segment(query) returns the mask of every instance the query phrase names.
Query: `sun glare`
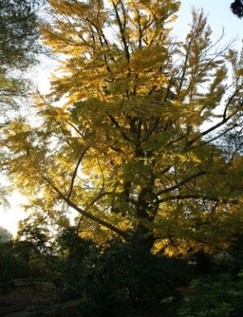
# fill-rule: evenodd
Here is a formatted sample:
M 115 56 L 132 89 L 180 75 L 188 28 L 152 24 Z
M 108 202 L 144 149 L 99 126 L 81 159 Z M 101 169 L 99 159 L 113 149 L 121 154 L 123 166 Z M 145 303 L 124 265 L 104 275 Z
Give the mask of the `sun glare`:
M 25 198 L 18 193 L 14 193 L 9 199 L 11 207 L 2 207 L 0 210 L 0 226 L 5 228 L 15 237 L 17 233 L 18 229 L 18 222 L 23 219 L 27 217 L 27 213 L 21 207 L 21 205 L 25 202 Z

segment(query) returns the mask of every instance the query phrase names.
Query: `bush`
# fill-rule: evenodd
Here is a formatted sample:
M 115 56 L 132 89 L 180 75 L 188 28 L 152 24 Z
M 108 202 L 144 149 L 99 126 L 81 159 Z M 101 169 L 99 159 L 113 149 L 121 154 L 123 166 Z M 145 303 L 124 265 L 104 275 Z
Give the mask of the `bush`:
M 229 274 L 222 274 L 210 277 L 195 280 L 191 283 L 190 294 L 185 296 L 181 307 L 179 310 L 179 316 L 182 317 L 238 317 L 243 316 L 243 273 L 235 277 Z
M 81 238 L 77 235 L 75 227 L 71 227 L 63 230 L 61 234 L 58 238 L 59 253 L 54 270 L 56 279 L 54 282 L 59 289 L 59 294 L 60 300 L 68 300 L 74 298 L 81 297 L 84 293 L 84 285 L 85 281 L 84 279 L 85 273 L 89 268 L 90 264 L 89 263 L 93 256 L 98 253 L 97 249 L 91 241 L 87 240 Z
M 109 245 L 102 248 L 98 254 L 94 255 L 92 262 L 91 260 L 92 265 L 86 270 L 84 278 L 85 292 L 88 299 L 86 305 L 83 305 L 83 314 L 86 316 L 122 316 L 136 312 L 147 313 L 149 317 L 154 314 L 158 314 L 161 309 L 165 310 L 170 302 L 176 297 L 175 287 L 184 283 L 184 279 L 187 268 L 184 262 L 165 257 L 158 257 L 154 256 L 141 246 L 133 242 L 127 243 L 123 243 L 118 240 L 114 240 Z

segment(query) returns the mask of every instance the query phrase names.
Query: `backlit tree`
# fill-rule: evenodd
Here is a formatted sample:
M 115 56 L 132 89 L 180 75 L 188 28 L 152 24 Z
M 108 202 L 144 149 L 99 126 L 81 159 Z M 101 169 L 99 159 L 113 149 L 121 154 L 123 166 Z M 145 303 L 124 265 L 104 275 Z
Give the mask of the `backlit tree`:
M 5 133 L 5 144 L 10 152 L 9 175 L 30 199 L 29 207 L 36 212 L 45 213 L 57 219 L 69 209 L 75 209 L 83 219 L 79 225 L 84 234 L 95 237 L 95 234 L 117 234 L 126 239 L 133 236 L 150 248 L 156 240 L 161 242 L 161 247 L 176 248 L 192 245 L 223 246 L 242 223 L 243 164 L 240 151 L 231 149 L 224 139 L 231 131 L 239 135 L 242 122 L 242 55 L 227 47 L 223 48 L 211 41 L 211 30 L 202 12 L 193 11 L 190 31 L 182 43 L 173 36 L 172 29 L 179 2 L 171 0 L 143 0 L 79 1 L 49 0 L 53 20 L 42 27 L 42 39 L 62 61 L 61 67 L 53 78 L 51 95 L 37 99 L 36 107 L 41 124 L 31 125 L 22 118 L 13 122 Z

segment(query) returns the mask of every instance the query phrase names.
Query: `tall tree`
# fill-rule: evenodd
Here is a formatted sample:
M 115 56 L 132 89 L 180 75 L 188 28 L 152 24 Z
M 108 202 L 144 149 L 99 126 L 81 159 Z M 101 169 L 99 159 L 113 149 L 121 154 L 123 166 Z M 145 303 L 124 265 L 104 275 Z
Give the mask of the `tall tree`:
M 37 100 L 37 110 L 42 122 L 41 127 L 28 125 L 23 118 L 14 122 L 5 134 L 5 143 L 11 150 L 9 174 L 30 199 L 29 206 L 36 212 L 44 212 L 55 218 L 72 208 L 81 215 L 80 228 L 93 236 L 97 233 L 113 232 L 126 239 L 133 235 L 149 248 L 159 239 L 162 248 L 194 245 L 220 246 L 228 240 L 242 221 L 242 156 L 222 147 L 223 137 L 242 124 L 242 55 L 228 48 L 220 49 L 211 40 L 211 31 L 202 12 L 193 11 L 191 28 L 184 42 L 178 42 L 169 34 L 180 2 L 171 0 L 143 0 L 79 1 L 49 0 L 54 19 L 42 28 L 44 42 L 51 47 L 54 53 L 64 57 L 63 68 L 56 73 L 56 77 L 52 82 L 52 92 L 49 98 Z M 227 224 L 228 229 L 222 240 L 222 229 Z

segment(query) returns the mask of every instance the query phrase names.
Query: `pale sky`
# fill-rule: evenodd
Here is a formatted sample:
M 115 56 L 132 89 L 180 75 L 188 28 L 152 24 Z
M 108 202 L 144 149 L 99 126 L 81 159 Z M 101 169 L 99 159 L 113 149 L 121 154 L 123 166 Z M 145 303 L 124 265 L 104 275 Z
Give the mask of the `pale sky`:
M 238 36 L 238 38 L 242 40 L 243 36 L 243 19 L 240 19 L 232 13 L 230 9 L 230 5 L 233 0 L 181 0 L 181 8 L 179 14 L 179 18 L 177 22 L 176 31 L 185 34 L 188 28 L 188 24 L 190 23 L 190 13 L 193 6 L 197 8 L 203 8 L 204 12 L 208 17 L 208 22 L 212 29 L 214 35 L 216 39 L 221 35 L 223 27 L 225 31 L 225 41 L 229 41 Z
M 214 39 L 218 39 L 220 36 L 224 27 L 225 34 L 224 43 L 226 43 L 237 37 L 239 40 L 237 44 L 237 48 L 241 46 L 243 35 L 243 19 L 238 19 L 229 9 L 230 5 L 233 0 L 182 0 L 181 8 L 178 15 L 178 20 L 174 29 L 181 40 L 186 35 L 190 21 L 190 17 L 191 9 L 193 6 L 197 8 L 203 8 L 205 13 L 208 17 L 208 21 L 213 31 L 213 35 Z M 4 227 L 14 235 L 16 234 L 18 221 L 26 217 L 20 206 L 23 200 L 20 194 L 14 194 L 10 201 L 11 207 L 9 208 L 4 208 L 0 206 L 0 226 Z M 39 80 L 39 88 L 45 91 L 48 86 L 47 77 L 48 79 L 48 71 L 49 67 L 44 66 L 42 71 L 40 71 Z

